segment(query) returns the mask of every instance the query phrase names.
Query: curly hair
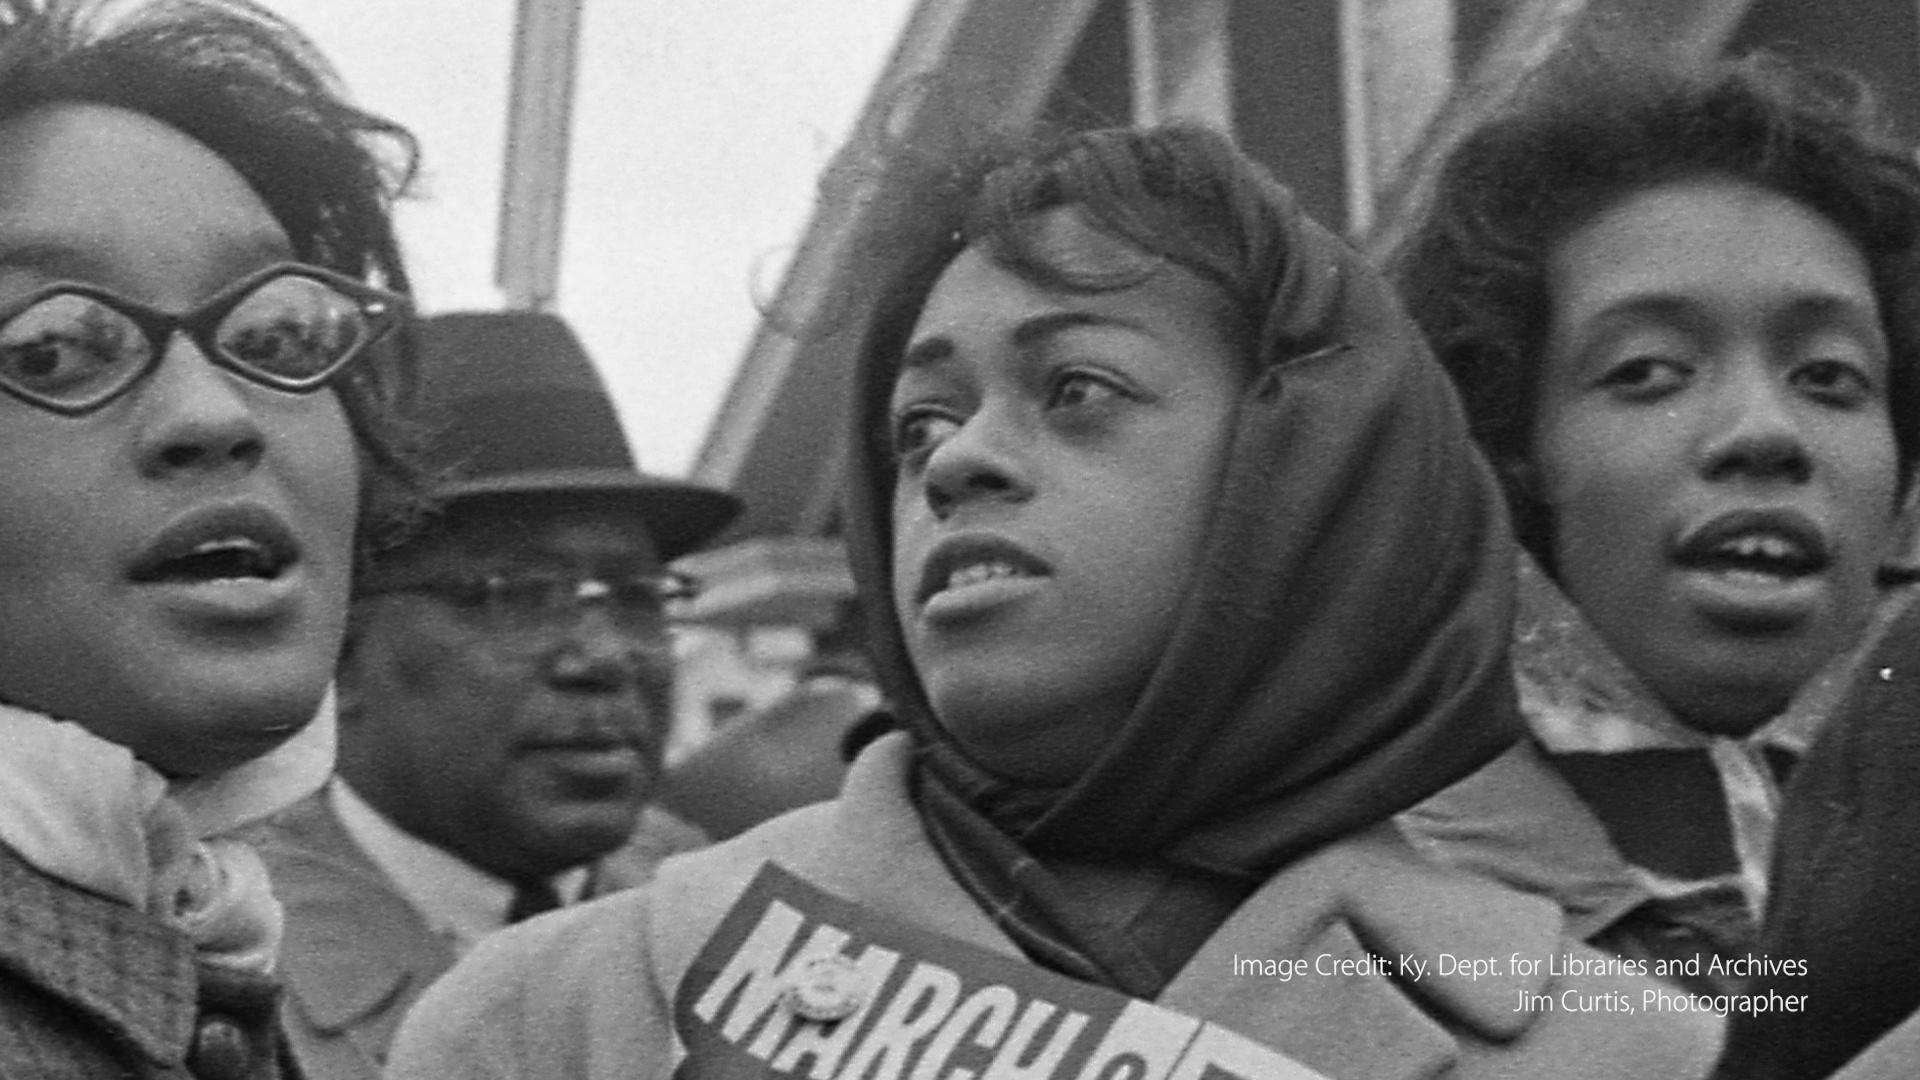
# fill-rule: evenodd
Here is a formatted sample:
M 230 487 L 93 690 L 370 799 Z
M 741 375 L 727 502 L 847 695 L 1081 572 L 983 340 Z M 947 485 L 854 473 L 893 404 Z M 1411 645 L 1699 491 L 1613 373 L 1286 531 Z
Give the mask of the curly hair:
M 1866 258 L 1890 351 L 1889 402 L 1903 492 L 1911 477 L 1920 430 L 1920 172 L 1910 147 L 1896 140 L 1864 84 L 1840 71 L 1803 67 L 1764 52 L 1685 69 L 1597 52 L 1574 58 L 1538 80 L 1511 108 L 1470 133 L 1442 164 L 1431 204 L 1391 267 L 1406 305 L 1459 387 L 1477 440 L 1499 468 L 1522 542 L 1551 564 L 1551 516 L 1523 478 L 1528 459 L 1549 322 L 1548 262 L 1559 242 L 1635 190 L 1703 176 L 1734 178 L 1803 203 L 1837 227 Z
M 402 293 L 410 290 L 389 210 L 413 175 L 418 149 L 405 128 L 350 105 L 331 66 L 298 30 L 247 0 L 158 0 L 136 6 L 104 0 L 0 0 L 0 121 L 51 103 L 82 102 L 118 107 L 159 120 L 206 146 L 243 177 L 289 237 L 296 258 Z M 424 502 L 411 429 L 404 417 L 415 379 L 413 335 L 403 329 L 333 384 L 354 432 L 362 463 L 360 538 L 363 549 L 399 531 Z

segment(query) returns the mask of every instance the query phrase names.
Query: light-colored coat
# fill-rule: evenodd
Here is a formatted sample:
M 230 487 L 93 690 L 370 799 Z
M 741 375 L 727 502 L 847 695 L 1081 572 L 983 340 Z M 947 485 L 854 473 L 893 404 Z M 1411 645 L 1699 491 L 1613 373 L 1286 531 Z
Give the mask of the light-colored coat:
M 1170 984 L 1157 1003 L 1253 1037 L 1336 1080 L 1522 1077 L 1683 1077 L 1703 1075 L 1717 1051 L 1720 1023 L 1702 1014 L 1537 1012 L 1516 1009 L 1519 994 L 1629 995 L 1636 1005 L 1653 982 L 1633 975 L 1559 978 L 1502 976 L 1477 981 L 1429 976 L 1415 986 L 1377 975 L 1283 981 L 1234 973 L 1234 956 L 1285 959 L 1388 953 L 1599 957 L 1566 937 L 1555 905 L 1425 863 L 1387 826 L 1327 846 L 1276 874 L 1227 920 Z M 909 740 L 897 734 L 878 741 L 860 757 L 839 800 L 789 814 L 705 852 L 668 861 L 649 888 L 535 920 L 490 939 L 428 993 L 403 1028 L 390 1063 L 393 1080 L 457 1076 L 666 1080 L 684 1052 L 673 1033 L 672 1002 L 691 961 L 759 867 L 769 860 L 832 893 L 934 932 L 1012 957 L 1019 952 L 954 880 L 926 839 L 907 792 Z

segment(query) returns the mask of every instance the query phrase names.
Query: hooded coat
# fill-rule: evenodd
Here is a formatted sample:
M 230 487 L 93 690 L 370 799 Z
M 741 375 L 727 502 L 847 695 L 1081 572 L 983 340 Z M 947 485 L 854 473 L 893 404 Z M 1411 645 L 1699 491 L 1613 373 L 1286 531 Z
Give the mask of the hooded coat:
M 668 861 L 651 888 L 514 929 L 486 943 L 425 996 L 403 1027 L 390 1067 L 398 1080 L 439 1075 L 664 1077 L 688 1060 L 672 1017 L 695 953 L 765 862 L 868 909 L 1041 968 L 1215 1020 L 1328 1076 L 1680 1076 L 1701 1074 L 1715 1049 L 1715 1024 L 1688 1015 L 1597 1018 L 1515 1008 L 1516 994 L 1640 994 L 1637 976 L 1555 978 L 1544 964 L 1511 979 L 1414 985 L 1388 974 L 1266 984 L 1233 974 L 1235 958 L 1299 959 L 1380 950 L 1589 955 L 1565 937 L 1554 905 L 1423 864 L 1391 828 L 1390 817 L 1498 756 L 1520 732 L 1506 664 L 1513 557 L 1499 491 L 1471 444 L 1449 384 L 1376 274 L 1273 184 L 1263 202 L 1271 229 L 1244 254 L 1267 305 L 1255 337 L 1256 361 L 1236 404 L 1200 559 L 1167 646 L 1133 709 L 1097 760 L 1065 789 L 1015 785 L 981 767 L 937 721 L 917 680 L 894 614 L 887 397 L 921 299 L 966 239 L 956 235 L 884 299 L 859 357 L 845 529 L 880 683 L 905 729 L 864 751 L 836 802 L 795 812 L 701 853 Z M 1139 892 L 1150 917 L 1122 928 L 1084 904 L 1085 866 L 1099 867 L 1101 888 Z

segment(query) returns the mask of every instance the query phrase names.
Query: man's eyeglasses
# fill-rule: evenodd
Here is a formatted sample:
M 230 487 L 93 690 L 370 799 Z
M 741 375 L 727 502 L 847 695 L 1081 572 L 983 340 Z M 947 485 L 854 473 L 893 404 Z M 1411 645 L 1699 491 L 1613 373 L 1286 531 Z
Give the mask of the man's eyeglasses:
M 672 571 L 613 578 L 539 573 L 497 573 L 437 577 L 412 581 L 370 582 L 358 587 L 359 596 L 389 593 L 420 593 L 430 595 L 487 623 L 506 629 L 529 629 L 566 625 L 584 606 L 600 605 L 621 625 L 648 627 L 665 624 L 671 607 L 694 599 L 700 589 L 696 579 Z
M 95 411 L 123 394 L 158 367 L 174 333 L 185 333 L 211 362 L 256 384 L 299 395 L 322 388 L 372 342 L 395 327 L 406 307 L 404 298 L 323 268 L 283 262 L 244 277 L 196 309 L 178 315 L 151 308 L 85 283 L 57 283 L 41 288 L 0 315 L 0 390 L 32 405 L 67 416 Z

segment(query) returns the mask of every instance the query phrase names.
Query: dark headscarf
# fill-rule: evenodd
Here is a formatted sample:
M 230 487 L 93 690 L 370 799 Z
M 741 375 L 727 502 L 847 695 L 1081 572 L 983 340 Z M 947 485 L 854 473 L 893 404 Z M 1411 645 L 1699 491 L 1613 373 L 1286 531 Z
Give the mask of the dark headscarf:
M 1261 203 L 1252 219 L 1268 234 L 1240 240 L 1259 296 L 1241 300 L 1255 323 L 1256 362 L 1230 418 L 1231 439 L 1201 557 L 1165 652 L 1111 743 L 1075 783 L 1060 789 L 1016 785 L 983 769 L 931 713 L 894 615 L 890 568 L 893 471 L 885 436 L 887 404 L 898 360 L 928 290 L 967 237 L 951 236 L 882 305 L 861 351 L 846 527 L 856 580 L 869 611 L 875 662 L 886 693 L 921 746 L 914 793 L 932 839 L 960 880 L 1036 960 L 1143 997 L 1157 994 L 1167 975 L 1087 914 L 1046 868 L 1054 860 L 1147 865 L 1164 872 L 1235 883 L 1236 897 L 1308 850 L 1385 820 L 1472 771 L 1515 741 L 1519 728 L 1506 659 L 1514 556 L 1498 487 L 1470 442 L 1451 387 L 1378 276 L 1347 246 L 1298 212 L 1289 193 L 1234 152 L 1217 151 Z M 1152 154 L 1158 141 L 1217 137 L 1165 131 L 1084 134 Z M 1182 190 L 1206 178 L 1179 176 Z

